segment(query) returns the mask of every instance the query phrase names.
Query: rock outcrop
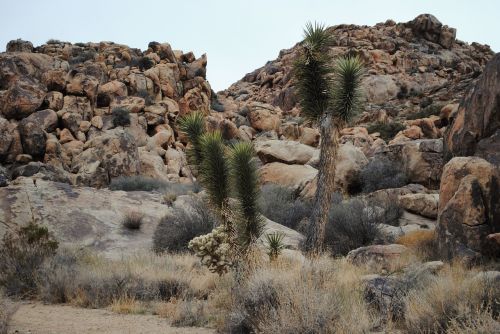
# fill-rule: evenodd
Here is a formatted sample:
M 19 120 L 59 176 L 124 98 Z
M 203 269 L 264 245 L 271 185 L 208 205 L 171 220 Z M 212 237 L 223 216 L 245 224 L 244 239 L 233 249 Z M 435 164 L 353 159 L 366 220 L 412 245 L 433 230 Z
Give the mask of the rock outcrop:
M 500 257 L 500 246 L 494 239 L 489 236 L 500 232 L 500 173 L 497 167 L 482 158 L 476 157 L 455 157 L 445 165 L 441 181 L 439 200 L 438 223 L 437 228 L 441 251 L 449 257 L 459 256 L 475 260 L 481 255 Z
M 48 165 L 41 170 L 60 171 L 60 178 L 76 184 L 98 187 L 106 186 L 111 178 L 123 175 L 143 174 L 165 179 L 180 179 L 190 176 L 186 169 L 169 166 L 165 154 L 169 148 L 181 151 L 184 146 L 174 124 L 178 115 L 194 111 L 209 112 L 212 91 L 206 79 L 207 55 L 196 59 L 192 53 L 187 56 L 181 51 L 173 51 L 168 43 L 151 42 L 145 52 L 110 42 L 73 44 L 51 40 L 47 44 L 34 48 L 30 42 L 15 40 L 7 44 L 7 52 L 0 54 L 0 163 L 11 170 L 7 175 L 16 175 L 12 171 L 20 164 L 35 162 Z M 119 116 L 113 114 L 114 109 L 120 109 L 123 115 Z M 149 154 L 138 154 L 139 149 Z
M 445 153 L 450 158 L 454 156 L 470 156 L 474 155 L 485 159 L 500 167 L 500 54 L 496 54 L 494 58 L 487 64 L 483 73 L 475 84 L 470 88 L 453 117 L 445 137 Z

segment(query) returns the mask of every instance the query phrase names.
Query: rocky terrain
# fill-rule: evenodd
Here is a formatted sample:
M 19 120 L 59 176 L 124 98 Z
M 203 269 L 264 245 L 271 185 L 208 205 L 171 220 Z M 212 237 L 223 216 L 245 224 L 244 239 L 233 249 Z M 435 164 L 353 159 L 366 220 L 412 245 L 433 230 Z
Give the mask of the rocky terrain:
M 190 209 L 194 190 L 173 194 L 160 191 L 116 191 L 109 185 L 118 179 L 139 176 L 167 185 L 181 185 L 196 188 L 196 175 L 186 161 L 187 139 L 178 131 L 177 118 L 196 111 L 203 113 L 209 130 L 220 130 L 226 141 L 252 141 L 259 161 L 261 185 L 280 185 L 293 193 L 290 210 L 298 221 L 288 227 L 266 218 L 266 233 L 278 231 L 284 233 L 286 275 L 276 274 L 277 267 L 263 265 L 264 277 L 296 277 L 300 281 L 305 259 L 300 252 L 301 226 L 309 216 L 295 213 L 315 195 L 320 136 L 317 126 L 302 119 L 294 89 L 293 64 L 299 53 L 300 43 L 279 53 L 278 58 L 251 72 L 222 92 L 213 92 L 206 78 L 207 57 L 173 49 L 168 43 L 151 42 L 145 52 L 110 42 L 74 44 L 53 40 L 36 48 L 28 41 L 13 40 L 0 55 L 0 237 L 19 226 L 32 222 L 44 224 L 64 246 L 91 249 L 111 261 L 152 248 L 152 239 L 162 217 L 174 214 L 178 208 Z M 333 55 L 358 54 L 365 63 L 364 93 L 365 109 L 342 133 L 335 180 L 340 197 L 338 210 L 356 211 L 351 200 L 363 202 L 360 213 L 376 219 L 377 239 L 351 250 L 337 265 L 354 274 L 340 277 L 335 268 L 328 274 L 340 285 L 360 284 L 384 316 L 403 306 L 394 302 L 406 283 L 408 266 L 388 276 L 384 275 L 413 248 L 420 233 L 435 236 L 436 254 L 422 256 L 419 274 L 439 275 L 444 261 L 459 257 L 466 266 L 492 261 L 491 270 L 483 275 L 498 283 L 500 247 L 500 54 L 495 54 L 487 45 L 457 41 L 455 29 L 442 24 L 433 15 L 423 14 L 404 24 L 390 20 L 373 26 L 340 25 L 328 28 L 335 40 L 329 51 Z M 189 295 L 189 306 L 223 302 L 206 297 L 222 288 L 214 283 Z M 130 209 L 143 212 L 142 226 L 138 232 L 125 231 L 121 223 Z M 472 271 L 462 275 L 467 285 L 483 274 Z M 432 282 L 442 280 L 456 280 L 451 268 Z M 318 295 L 333 294 L 330 286 L 313 287 Z M 147 279 L 158 278 L 153 261 L 147 269 Z M 200 268 L 181 258 L 183 265 L 190 274 Z M 270 198 L 270 215 L 281 205 L 278 198 Z M 239 321 L 255 310 L 246 311 L 223 321 Z M 365 325 L 372 331 L 380 331 L 387 323 L 384 319 L 380 325 Z M 387 218 L 393 206 L 402 209 L 394 218 Z M 168 302 L 185 307 L 180 295 Z M 79 295 L 70 297 L 76 305 L 85 304 Z M 196 280 L 182 283 L 184 287 L 198 284 Z M 90 261 L 75 271 L 88 269 Z M 377 270 L 364 267 L 376 263 Z M 195 273 L 208 278 L 208 272 Z M 196 315 L 208 313 L 199 308 Z M 265 249 L 263 237 L 258 244 Z

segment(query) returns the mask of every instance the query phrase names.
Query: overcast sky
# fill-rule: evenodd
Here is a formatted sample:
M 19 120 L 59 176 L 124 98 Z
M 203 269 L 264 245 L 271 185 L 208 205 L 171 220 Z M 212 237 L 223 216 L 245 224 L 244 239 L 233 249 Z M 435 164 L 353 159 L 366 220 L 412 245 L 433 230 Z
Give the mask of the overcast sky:
M 6 43 L 10 40 L 20 38 L 32 41 L 34 45 L 42 44 L 51 38 L 73 42 L 101 41 L 106 40 L 124 44 L 145 50 L 149 41 L 169 42 L 174 49 L 195 52 L 196 57 L 206 52 L 208 56 L 208 78 L 214 90 L 222 90 L 256 68 L 277 57 L 280 50 L 292 46 L 301 39 L 303 26 L 308 21 L 318 21 L 330 25 L 349 23 L 364 25 L 372 25 L 390 18 L 398 22 L 407 22 L 422 13 L 433 13 L 442 23 L 457 28 L 457 38 L 469 42 L 475 41 L 489 45 L 496 51 L 500 51 L 500 31 L 499 27 L 500 0 L 416 0 L 412 1 L 380 0 L 347 0 L 343 1 L 325 0 L 250 0 L 246 1 L 230 0 L 193 0 L 159 1 L 149 0 L 135 1 L 123 0 L 117 1 L 95 0 L 76 1 L 62 0 L 0 0 L 1 15 L 0 24 L 0 51 L 4 51 Z

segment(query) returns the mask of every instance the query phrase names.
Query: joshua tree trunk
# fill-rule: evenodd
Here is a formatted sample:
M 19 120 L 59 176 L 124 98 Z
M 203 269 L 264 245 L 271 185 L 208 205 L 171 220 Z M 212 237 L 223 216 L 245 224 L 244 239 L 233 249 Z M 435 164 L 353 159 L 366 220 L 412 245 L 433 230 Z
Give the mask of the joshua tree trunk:
M 317 187 L 312 214 L 306 237 L 306 249 L 308 253 L 319 253 L 322 249 L 325 233 L 325 229 L 331 204 L 334 189 L 335 171 L 336 161 L 339 144 L 339 124 L 333 124 L 335 123 L 330 113 L 325 113 L 321 119 L 320 128 L 321 134 L 320 157 L 317 181 Z

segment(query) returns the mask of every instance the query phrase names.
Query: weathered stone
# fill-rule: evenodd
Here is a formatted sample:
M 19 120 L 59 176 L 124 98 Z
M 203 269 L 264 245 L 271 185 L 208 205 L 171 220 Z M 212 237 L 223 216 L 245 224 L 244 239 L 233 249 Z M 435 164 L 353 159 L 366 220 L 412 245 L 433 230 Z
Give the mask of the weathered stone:
M 310 146 L 293 141 L 277 140 L 265 140 L 260 141 L 256 141 L 254 145 L 257 154 L 263 163 L 278 162 L 289 164 L 305 164 L 312 159 L 315 154 L 319 154 L 316 149 L 315 149 Z
M 497 168 L 483 159 L 476 157 L 457 157 L 449 161 L 445 166 L 442 177 L 440 191 L 438 219 L 438 234 L 441 251 L 449 257 L 458 256 L 462 253 L 473 253 L 491 256 L 500 256 L 500 247 L 493 245 L 487 240 L 487 235 L 500 232 L 500 175 Z
M 500 107 L 498 102 L 500 98 L 500 54 L 497 54 L 487 65 L 483 73 L 478 80 L 467 92 L 457 112 L 452 119 L 452 123 L 447 129 L 445 136 L 445 153 L 447 157 L 458 156 L 468 156 L 475 155 L 484 158 L 500 166 L 500 153 L 497 149 L 500 145 L 500 135 L 496 134 L 500 127 Z M 478 145 L 483 139 L 489 144 L 484 144 Z
M 278 184 L 287 187 L 291 188 L 299 192 L 317 176 L 317 170 L 311 166 L 305 165 L 290 165 L 278 162 L 274 162 L 265 165 L 260 169 L 261 177 L 261 181 L 263 184 L 270 183 Z
M 248 106 L 249 110 L 248 117 L 252 127 L 259 131 L 264 131 L 277 130 L 280 124 L 280 119 L 275 108 L 269 105 L 264 104 L 260 103 L 253 103 Z
M 416 214 L 422 215 L 422 216 L 435 219 L 437 216 L 438 210 L 439 194 L 426 194 L 418 193 L 416 194 L 410 194 L 399 196 L 399 202 L 406 210 Z

